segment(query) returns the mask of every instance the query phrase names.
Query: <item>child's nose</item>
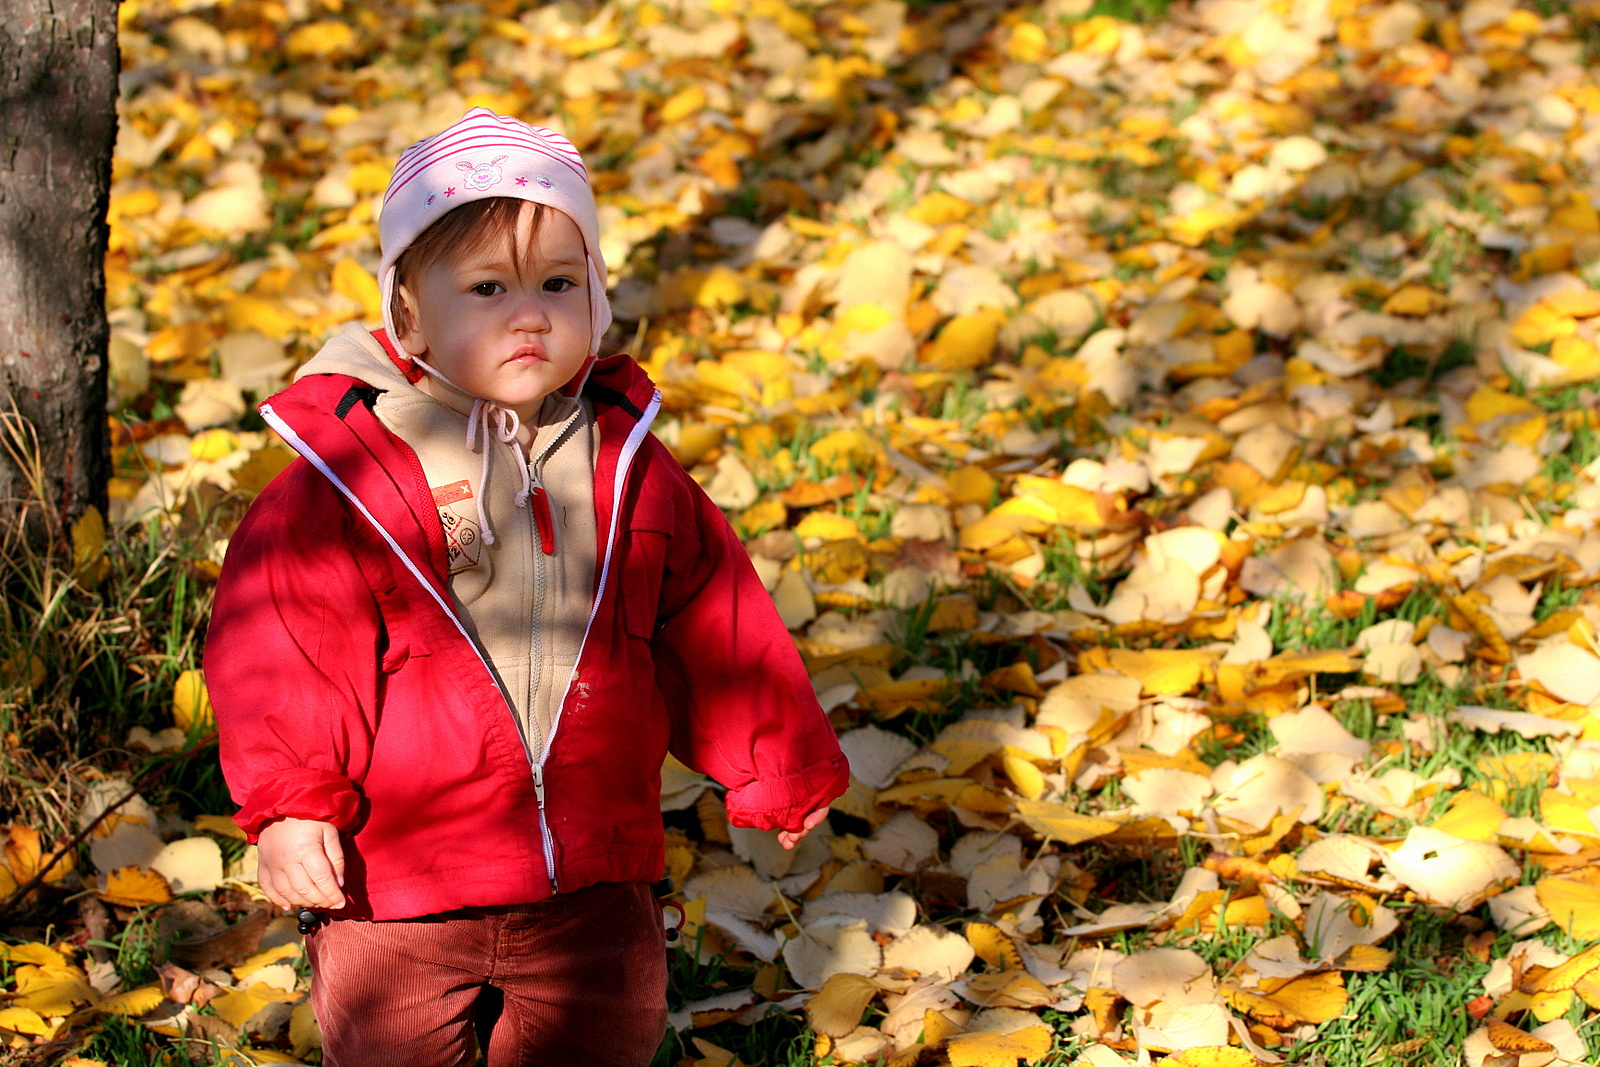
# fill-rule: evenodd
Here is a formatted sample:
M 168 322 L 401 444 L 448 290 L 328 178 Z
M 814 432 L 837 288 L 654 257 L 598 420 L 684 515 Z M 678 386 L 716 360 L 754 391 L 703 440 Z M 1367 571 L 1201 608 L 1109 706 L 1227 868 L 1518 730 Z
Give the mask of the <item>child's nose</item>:
M 523 293 L 515 303 L 510 324 L 512 329 L 536 331 L 548 328 L 549 319 L 544 302 L 539 293 Z

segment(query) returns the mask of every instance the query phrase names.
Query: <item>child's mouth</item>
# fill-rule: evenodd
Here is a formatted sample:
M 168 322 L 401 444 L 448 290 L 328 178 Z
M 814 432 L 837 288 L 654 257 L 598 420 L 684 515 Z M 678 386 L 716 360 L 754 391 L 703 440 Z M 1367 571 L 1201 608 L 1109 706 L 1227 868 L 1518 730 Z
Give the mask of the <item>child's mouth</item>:
M 545 354 L 542 346 L 532 345 L 524 345 L 515 350 L 508 361 L 522 363 L 541 362 L 545 360 Z

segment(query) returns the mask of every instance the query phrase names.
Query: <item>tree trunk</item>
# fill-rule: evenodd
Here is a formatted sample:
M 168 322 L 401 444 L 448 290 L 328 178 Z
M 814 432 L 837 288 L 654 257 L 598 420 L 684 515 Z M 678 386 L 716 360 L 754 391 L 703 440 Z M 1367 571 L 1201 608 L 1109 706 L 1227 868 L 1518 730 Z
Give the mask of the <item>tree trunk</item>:
M 118 87 L 117 0 L 0 0 L 0 419 L 0 522 L 10 523 L 25 512 L 44 529 L 63 531 L 92 504 L 104 511 L 110 464 L 106 409 L 108 329 L 105 311 L 104 260 L 108 238 L 107 213 Z

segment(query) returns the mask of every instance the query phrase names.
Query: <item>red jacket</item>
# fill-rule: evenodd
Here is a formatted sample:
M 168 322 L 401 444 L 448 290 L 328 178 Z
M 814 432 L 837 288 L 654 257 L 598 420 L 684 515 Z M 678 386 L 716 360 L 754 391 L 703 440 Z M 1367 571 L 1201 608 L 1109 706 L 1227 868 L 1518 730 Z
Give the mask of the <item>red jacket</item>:
M 249 835 L 282 816 L 329 821 L 344 833 L 348 916 L 382 919 L 412 917 L 468 906 L 526 903 L 602 881 L 654 881 L 664 871 L 658 773 L 667 751 L 726 785 L 729 818 L 742 825 L 799 830 L 804 816 L 844 792 L 849 771 L 791 640 L 727 520 L 647 429 L 661 401 L 645 373 L 626 355 L 597 362 L 583 389 L 595 408 L 599 434 L 595 496 L 600 561 L 587 637 L 545 753 L 528 752 L 506 699 L 452 605 L 441 523 L 416 455 L 370 411 L 371 386 L 342 374 L 308 376 L 262 406 L 263 416 L 301 456 L 260 495 L 229 543 L 203 664 L 220 730 L 222 766 Z

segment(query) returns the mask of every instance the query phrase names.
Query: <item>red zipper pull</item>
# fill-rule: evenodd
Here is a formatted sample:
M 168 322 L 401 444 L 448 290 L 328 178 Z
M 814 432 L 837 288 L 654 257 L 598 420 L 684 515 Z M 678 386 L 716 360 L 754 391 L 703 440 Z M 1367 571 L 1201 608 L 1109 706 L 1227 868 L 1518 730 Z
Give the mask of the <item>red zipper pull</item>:
M 555 538 L 552 513 L 547 493 L 543 488 L 535 487 L 531 489 L 529 502 L 544 554 L 552 556 L 555 552 Z

